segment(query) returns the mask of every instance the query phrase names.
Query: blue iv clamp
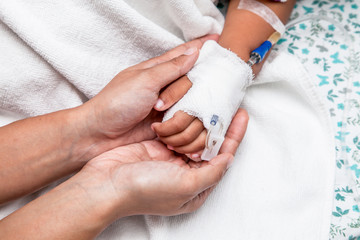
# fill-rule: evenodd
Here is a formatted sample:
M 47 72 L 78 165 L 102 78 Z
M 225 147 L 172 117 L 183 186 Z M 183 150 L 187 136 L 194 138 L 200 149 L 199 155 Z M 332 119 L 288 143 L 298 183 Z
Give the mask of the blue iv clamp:
M 274 32 L 270 37 L 257 48 L 251 52 L 249 61 L 247 63 L 250 67 L 262 61 L 273 45 L 280 39 L 281 35 L 279 32 Z
M 251 52 L 250 58 L 248 62 L 247 63 L 251 66 L 260 62 L 261 62 L 267 53 L 271 48 L 272 47 L 272 43 L 268 40 L 264 42 L 260 45 L 260 46 Z

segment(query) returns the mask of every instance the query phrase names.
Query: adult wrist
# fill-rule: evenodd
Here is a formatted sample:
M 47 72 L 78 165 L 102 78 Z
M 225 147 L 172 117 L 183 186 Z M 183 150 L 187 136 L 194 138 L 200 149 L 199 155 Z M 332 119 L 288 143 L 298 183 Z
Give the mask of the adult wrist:
M 120 215 L 120 209 L 115 207 L 115 199 L 109 195 L 108 183 L 101 180 L 98 175 L 90 176 L 82 173 L 82 171 L 50 191 L 31 202 L 1 221 L 0 227 L 1 239 L 7 239 L 22 238 L 34 235 L 38 239 L 77 239 L 93 239 L 99 234 Z M 118 196 L 117 201 L 121 205 L 121 200 Z M 23 226 L 20 230 L 19 225 Z
M 111 179 L 106 176 L 109 173 L 105 173 L 100 170 L 93 167 L 89 167 L 86 165 L 83 169 L 70 180 L 83 192 L 83 198 L 87 200 L 83 205 L 83 211 L 89 213 L 88 221 L 92 223 L 95 228 L 105 228 L 113 222 L 120 218 L 131 215 L 134 215 L 130 208 L 131 206 L 130 195 L 127 190 L 125 183 L 120 186 L 115 186 Z
M 86 162 L 102 153 L 117 147 L 140 141 L 145 139 L 134 140 L 132 134 L 132 128 L 125 129 L 121 129 L 121 123 L 117 124 L 119 125 L 118 129 L 109 126 L 116 125 L 115 121 L 119 121 L 114 115 L 113 111 L 111 111 L 97 102 L 95 98 L 78 107 L 71 109 L 71 120 L 80 139 L 77 145 L 77 155 L 79 161 Z M 119 108 L 115 110 L 119 112 Z M 113 128 L 117 130 L 110 130 Z
M 108 150 L 111 149 L 111 144 L 106 144 L 110 141 L 97 130 L 94 118 L 92 115 L 91 110 L 83 105 L 81 106 L 66 110 L 66 119 L 63 123 L 64 125 L 64 129 L 68 129 L 70 136 L 70 151 L 69 155 L 71 160 L 77 162 L 82 166 L 86 163 L 91 159 Z

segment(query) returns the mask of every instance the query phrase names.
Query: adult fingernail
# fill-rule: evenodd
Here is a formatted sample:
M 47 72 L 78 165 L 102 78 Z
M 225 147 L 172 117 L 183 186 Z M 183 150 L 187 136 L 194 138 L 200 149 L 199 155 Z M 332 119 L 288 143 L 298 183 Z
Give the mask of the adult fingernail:
M 194 48 L 187 49 L 184 53 L 184 55 L 191 55 L 197 51 L 197 48 L 193 47 Z
M 158 99 L 155 105 L 156 110 L 157 109 L 161 109 L 164 105 L 164 102 L 160 99 Z
M 167 148 L 170 150 L 174 150 L 174 147 L 173 147 L 169 145 L 167 145 Z

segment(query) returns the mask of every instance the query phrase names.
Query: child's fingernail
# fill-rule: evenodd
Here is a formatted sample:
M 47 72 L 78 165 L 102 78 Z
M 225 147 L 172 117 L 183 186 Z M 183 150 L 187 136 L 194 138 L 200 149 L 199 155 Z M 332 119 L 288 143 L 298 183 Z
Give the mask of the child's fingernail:
M 197 51 L 197 48 L 193 47 L 194 48 L 187 49 L 184 53 L 184 55 L 191 55 Z
M 170 150 L 174 150 L 174 147 L 173 147 L 169 145 L 167 145 L 167 148 Z
M 160 99 L 158 99 L 155 105 L 156 110 L 157 109 L 161 109 L 164 105 L 164 102 Z
M 191 157 L 192 158 L 196 159 L 200 157 L 200 155 L 198 154 L 192 154 Z

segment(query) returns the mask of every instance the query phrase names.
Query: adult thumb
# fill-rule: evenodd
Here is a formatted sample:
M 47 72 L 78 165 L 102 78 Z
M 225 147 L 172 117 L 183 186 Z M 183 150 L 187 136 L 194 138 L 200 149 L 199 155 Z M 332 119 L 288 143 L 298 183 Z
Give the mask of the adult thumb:
M 170 60 L 166 62 L 161 63 L 145 70 L 147 76 L 146 80 L 150 81 L 150 82 L 156 90 L 160 91 L 163 87 L 176 80 L 188 72 L 194 65 L 199 55 L 199 50 L 195 47 L 193 47 L 188 49 L 181 55 Z
M 199 186 L 199 191 L 204 191 L 204 190 L 217 184 L 221 179 L 231 164 L 232 164 L 234 157 L 232 154 L 226 153 L 224 153 L 217 156 L 208 162 L 209 163 L 197 169 L 196 173 Z

